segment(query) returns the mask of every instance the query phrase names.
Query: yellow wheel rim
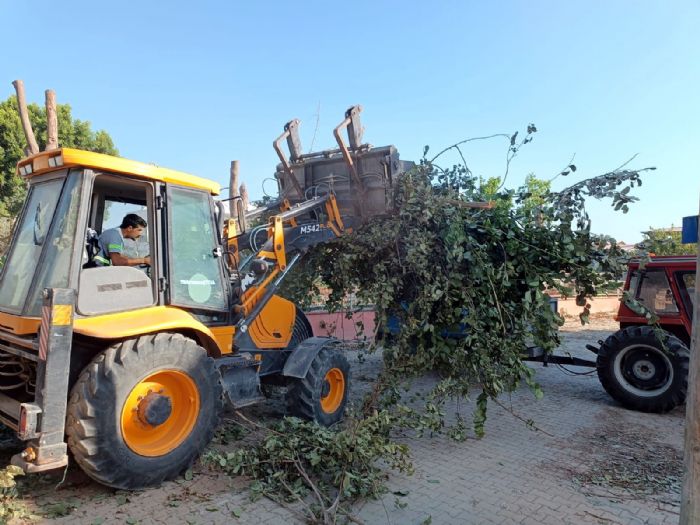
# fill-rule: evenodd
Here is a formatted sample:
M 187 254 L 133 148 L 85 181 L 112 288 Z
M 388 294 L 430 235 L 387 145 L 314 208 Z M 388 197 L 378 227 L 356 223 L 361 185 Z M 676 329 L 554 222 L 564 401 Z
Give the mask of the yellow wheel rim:
M 335 412 L 340 406 L 343 400 L 345 393 L 345 378 L 343 372 L 337 368 L 332 368 L 327 373 L 325 377 L 326 384 L 324 389 L 328 389 L 327 394 L 321 398 L 321 407 L 324 412 L 330 414 Z
M 184 441 L 194 428 L 200 410 L 200 397 L 196 385 L 190 376 L 183 372 L 174 370 L 164 370 L 148 376 L 134 386 L 124 404 L 121 415 L 121 430 L 124 441 L 131 450 L 139 455 L 152 457 L 164 455 L 175 449 Z

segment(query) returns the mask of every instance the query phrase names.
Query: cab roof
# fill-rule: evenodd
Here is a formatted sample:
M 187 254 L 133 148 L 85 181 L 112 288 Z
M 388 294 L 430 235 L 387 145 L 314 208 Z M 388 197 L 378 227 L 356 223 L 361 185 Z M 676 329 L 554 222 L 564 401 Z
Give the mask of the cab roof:
M 186 173 L 160 167 L 155 165 L 88 151 L 68 148 L 62 148 L 42 152 L 20 160 L 17 165 L 18 174 L 28 179 L 38 175 L 66 167 L 84 167 L 128 175 L 141 179 L 151 180 L 185 186 L 205 190 L 214 195 L 218 195 L 221 189 L 219 184 L 213 181 Z
M 688 268 L 695 268 L 697 259 L 696 255 L 672 255 L 670 256 L 651 256 L 649 261 L 645 261 L 644 266 L 653 268 L 664 267 L 681 268 L 679 267 Z M 633 259 L 629 261 L 629 267 L 635 269 L 639 267 L 641 261 L 638 259 Z

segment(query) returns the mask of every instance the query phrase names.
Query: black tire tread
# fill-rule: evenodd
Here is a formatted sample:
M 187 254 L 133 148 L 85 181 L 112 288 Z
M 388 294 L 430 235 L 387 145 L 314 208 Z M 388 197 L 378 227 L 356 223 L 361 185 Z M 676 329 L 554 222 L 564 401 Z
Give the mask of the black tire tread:
M 338 346 L 337 341 L 332 341 L 321 349 L 313 361 L 305 377 L 301 379 L 294 380 L 289 387 L 287 395 L 287 408 L 289 414 L 310 421 L 315 421 L 324 426 L 330 426 L 341 419 L 347 405 L 350 377 L 350 369 L 349 364 L 343 352 Z M 327 414 L 321 410 L 320 400 L 326 372 L 332 368 L 339 368 L 345 377 L 345 395 L 337 411 L 331 415 Z
M 612 369 L 616 354 L 628 346 L 632 342 L 637 342 L 646 340 L 646 344 L 660 346 L 653 327 L 647 326 L 631 326 L 613 333 L 603 342 L 598 353 L 597 362 L 597 373 L 602 386 L 613 398 L 627 408 L 644 412 L 659 413 L 667 412 L 684 403 L 688 386 L 689 350 L 681 340 L 666 331 L 665 343 L 675 368 L 673 385 L 666 391 L 658 397 L 641 398 L 626 390 L 617 380 Z
M 295 320 L 293 326 L 291 339 L 287 347 L 289 349 L 293 349 L 305 340 L 313 336 L 313 330 L 307 318 L 301 309 L 297 305 L 295 308 Z
M 98 418 L 113 415 L 120 412 L 120 407 L 110 406 L 110 401 L 103 396 L 99 396 L 101 388 L 109 388 L 110 378 L 114 375 L 120 376 L 128 373 L 127 366 L 139 355 L 147 354 L 157 348 L 196 348 L 204 352 L 194 341 L 178 333 L 160 333 L 123 341 L 112 346 L 97 356 L 85 367 L 72 389 L 68 405 L 66 428 L 67 441 L 74 458 L 80 467 L 92 478 L 103 484 L 116 488 L 131 489 L 156 485 L 167 479 L 174 477 L 181 471 L 176 465 L 171 468 L 152 469 L 148 472 L 139 472 L 135 475 L 103 450 L 99 443 Z M 218 380 L 218 374 L 213 359 L 206 358 L 206 372 L 215 382 L 214 399 L 218 401 L 214 424 L 208 425 L 200 435 L 195 437 L 193 447 L 199 454 L 212 438 L 220 419 L 220 414 L 223 403 L 222 388 Z M 177 365 L 177 357 L 172 366 Z

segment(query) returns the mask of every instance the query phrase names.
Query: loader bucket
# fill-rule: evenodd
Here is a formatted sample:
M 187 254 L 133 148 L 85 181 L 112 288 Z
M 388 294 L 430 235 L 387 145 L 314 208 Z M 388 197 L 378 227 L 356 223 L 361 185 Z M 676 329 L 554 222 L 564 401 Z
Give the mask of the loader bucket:
M 275 173 L 281 199 L 287 199 L 292 205 L 331 193 L 335 195 L 341 216 L 345 220 L 360 223 L 372 217 L 387 215 L 394 211 L 394 187 L 399 177 L 414 166 L 413 162 L 400 160 L 398 151 L 394 146 L 374 147 L 368 144 L 361 144 L 362 128 L 359 120 L 360 106 L 354 106 L 345 113 L 345 119 L 333 131 L 339 147 L 335 149 L 303 154 L 298 134 L 299 120 L 289 121 L 284 127 L 285 131 L 273 144 L 281 161 Z M 289 158 L 282 152 L 281 145 L 285 138 L 290 152 Z M 347 129 L 348 142 L 347 146 L 340 133 Z

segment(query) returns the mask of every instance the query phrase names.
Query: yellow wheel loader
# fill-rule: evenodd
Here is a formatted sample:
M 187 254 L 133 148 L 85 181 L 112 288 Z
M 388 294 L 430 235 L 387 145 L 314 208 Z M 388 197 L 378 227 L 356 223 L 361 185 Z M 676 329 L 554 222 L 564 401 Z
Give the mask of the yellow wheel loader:
M 349 364 L 335 339 L 314 337 L 308 320 L 296 305 L 274 293 L 307 248 L 338 236 L 369 215 L 385 212 L 390 207 L 392 178 L 405 168 L 393 147 L 377 148 L 359 144 L 357 108 L 351 108 L 336 132 L 339 149 L 302 156 L 294 120 L 274 144 L 282 162 L 278 168 L 280 198 L 264 227 L 247 230 L 240 198 L 231 199 L 232 217 L 228 216 L 217 182 L 136 161 L 66 148 L 40 152 L 18 162 L 18 171 L 28 184 L 26 202 L 18 219 L 0 277 L 0 420 L 26 442 L 26 448 L 11 461 L 31 473 L 66 466 L 69 449 L 75 461 L 92 478 L 105 485 L 125 489 L 148 487 L 180 474 L 202 451 L 214 435 L 225 400 L 239 408 L 262 400 L 261 385 L 267 383 L 287 386 L 289 413 L 330 426 L 340 420 L 346 407 L 349 384 Z M 147 223 L 145 239 L 136 247 L 151 266 L 94 265 L 96 254 L 89 239 L 116 225 L 127 212 L 140 215 Z M 281 154 L 280 143 L 286 137 L 292 153 L 290 159 Z M 344 126 L 350 130 L 350 147 L 346 146 L 338 132 Z

